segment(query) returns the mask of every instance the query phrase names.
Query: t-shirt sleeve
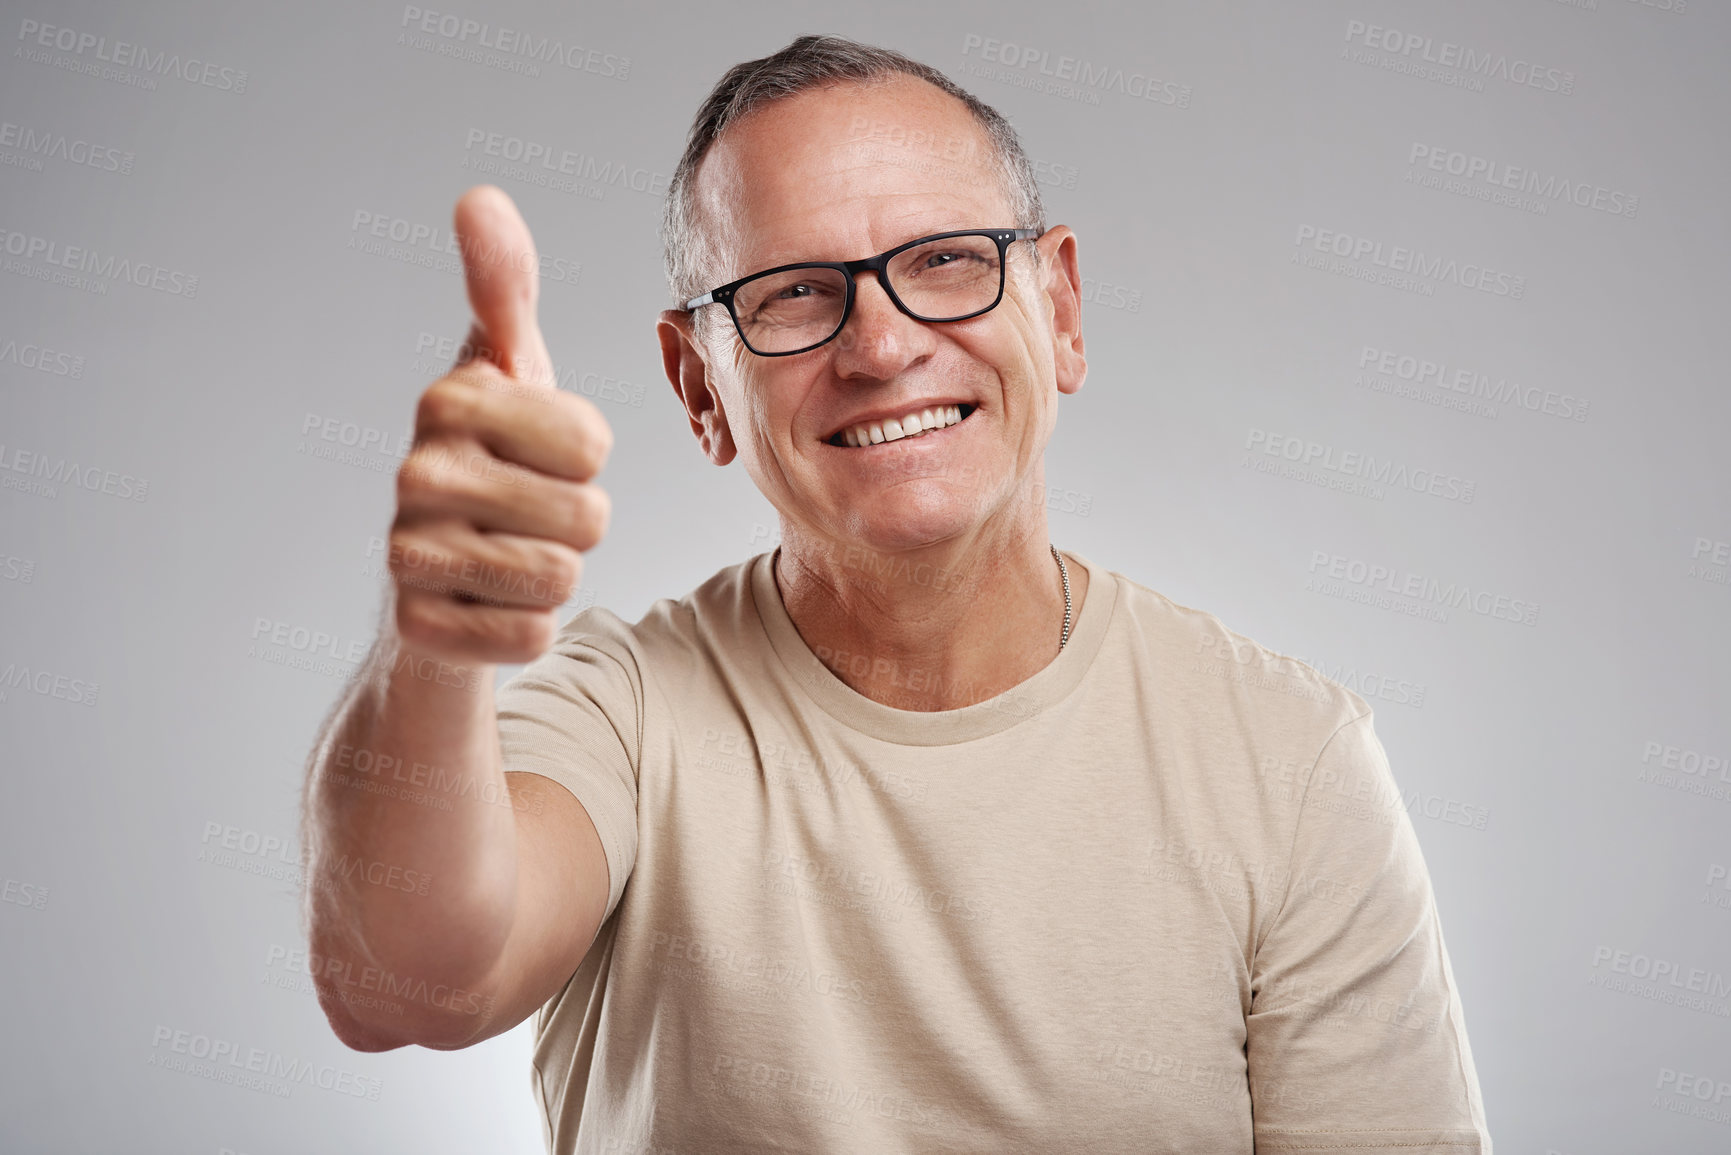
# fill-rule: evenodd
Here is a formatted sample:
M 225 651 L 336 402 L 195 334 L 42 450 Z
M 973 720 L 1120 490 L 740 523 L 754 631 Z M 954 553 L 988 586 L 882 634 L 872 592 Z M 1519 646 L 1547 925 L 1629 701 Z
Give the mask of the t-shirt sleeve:
M 600 837 L 608 861 L 609 891 L 604 919 L 613 915 L 634 865 L 637 848 L 637 778 L 642 748 L 643 688 L 640 665 L 627 626 L 607 610 L 591 608 L 576 615 L 562 627 L 553 646 L 496 691 L 496 708 L 504 771 L 537 773 L 565 785 L 586 810 Z
M 1368 711 L 1340 726 L 1327 741 L 1305 782 L 1283 900 L 1254 952 L 1246 1047 L 1257 1152 L 1349 1152 L 1353 1155 L 1489 1155 L 1492 1149 L 1460 1005 L 1425 862 Z

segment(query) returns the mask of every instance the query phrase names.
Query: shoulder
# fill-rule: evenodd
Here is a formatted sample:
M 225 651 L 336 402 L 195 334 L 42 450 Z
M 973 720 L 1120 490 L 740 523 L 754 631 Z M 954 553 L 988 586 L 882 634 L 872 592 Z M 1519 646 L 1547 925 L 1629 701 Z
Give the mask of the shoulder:
M 664 597 L 654 600 L 635 622 L 629 622 L 604 605 L 592 605 L 575 614 L 561 626 L 553 649 L 574 655 L 585 649 L 599 651 L 642 673 L 671 661 L 676 666 L 702 651 L 739 643 L 756 624 L 757 616 L 750 576 L 756 557 L 724 567 L 680 598 Z
M 1269 646 L 1226 623 L 1214 612 L 1178 602 L 1161 592 L 1113 570 L 1102 574 L 1117 583 L 1119 607 L 1113 625 L 1121 640 L 1141 652 L 1159 676 L 1162 686 L 1193 704 L 1218 706 L 1241 720 L 1252 718 L 1306 723 L 1305 728 L 1320 727 L 1328 733 L 1371 712 L 1371 706 L 1354 690 L 1324 675 L 1310 663 Z

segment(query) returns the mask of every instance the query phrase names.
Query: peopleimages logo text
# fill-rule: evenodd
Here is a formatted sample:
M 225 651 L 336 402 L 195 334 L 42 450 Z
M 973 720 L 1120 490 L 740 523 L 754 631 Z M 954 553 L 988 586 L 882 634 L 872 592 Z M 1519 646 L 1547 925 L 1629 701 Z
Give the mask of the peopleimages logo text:
M 1300 248 L 1306 247 L 1349 261 L 1362 262 L 1426 280 L 1444 282 L 1516 300 L 1524 298 L 1526 278 L 1473 263 L 1467 263 L 1399 245 L 1385 246 L 1382 241 L 1301 223 L 1293 243 Z
M 150 262 L 121 257 L 112 252 L 102 253 L 87 246 L 71 245 L 49 238 L 0 225 L 0 252 L 27 262 L 34 262 L 108 281 L 125 281 L 141 287 L 189 298 L 196 297 L 199 285 L 199 276 Z
M 1498 593 L 1457 581 L 1443 582 L 1438 579 L 1392 566 L 1322 550 L 1313 550 L 1308 569 L 1313 579 L 1327 579 L 1424 604 L 1453 609 L 1466 609 L 1478 615 L 1531 626 L 1536 625 L 1540 610 L 1539 603 Z
M 1193 92 L 1190 85 L 1119 67 L 1105 65 L 1066 55 L 1053 58 L 1048 50 L 970 33 L 964 36 L 963 57 L 978 55 L 979 59 L 1095 92 L 1115 92 L 1133 98 L 1181 108 L 1189 108 Z
M 1526 59 L 1509 57 L 1506 53 L 1480 50 L 1458 43 L 1356 20 L 1347 20 L 1345 38 L 1348 43 L 1476 76 L 1566 95 L 1573 94 L 1576 77 L 1572 71 L 1542 66 Z
M 454 42 L 540 63 L 560 64 L 569 70 L 587 72 L 607 79 L 628 80 L 632 62 L 630 58 L 518 29 L 496 25 L 448 12 L 434 11 L 406 4 L 399 24 L 402 28 Z
M 61 133 L 0 120 L 0 148 L 19 150 L 26 158 L 39 163 L 41 158 L 58 160 L 72 165 L 125 174 L 132 173 L 135 159 L 134 153 Z M 0 163 L 12 163 L 1 158 Z
M 188 83 L 238 93 L 246 92 L 248 71 L 166 51 L 153 51 L 141 45 L 120 40 L 111 41 L 106 37 L 26 18 L 22 20 L 17 39 L 32 49 L 51 49 L 78 57 L 88 56 L 92 59 L 158 76 L 178 78 Z
M 1426 170 L 1521 193 L 1552 202 L 1561 201 L 1615 216 L 1635 217 L 1639 207 L 1639 197 L 1621 190 L 1556 175 L 1478 155 L 1414 141 L 1409 151 L 1408 164 Z

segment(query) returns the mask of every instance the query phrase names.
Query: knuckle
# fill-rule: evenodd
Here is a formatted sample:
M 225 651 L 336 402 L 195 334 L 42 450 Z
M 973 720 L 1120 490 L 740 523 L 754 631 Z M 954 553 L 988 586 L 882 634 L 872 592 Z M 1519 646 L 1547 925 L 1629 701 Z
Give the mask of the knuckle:
M 579 454 L 591 473 L 598 471 L 604 464 L 612 448 L 614 435 L 610 425 L 597 405 L 587 398 L 574 394 L 564 394 L 567 407 L 571 410 L 574 438 Z
M 394 578 L 399 580 L 413 572 L 420 557 L 416 542 L 410 537 L 400 531 L 394 531 L 389 537 L 387 555 L 387 568 Z
M 454 373 L 436 381 L 424 391 L 418 404 L 416 417 L 417 435 L 431 431 L 469 428 L 475 418 L 480 392 Z
M 521 624 L 516 630 L 516 650 L 527 660 L 540 655 L 552 646 L 557 637 L 558 623 L 555 613 L 550 609 L 520 615 Z
M 438 580 L 437 573 L 441 566 L 448 567 L 452 559 L 431 542 L 409 541 L 399 545 L 393 545 L 389 569 L 393 580 L 400 590 L 414 590 L 418 595 L 446 593 L 450 584 Z
M 594 459 L 596 468 L 599 469 L 609 457 L 614 444 L 614 434 L 610 424 L 595 406 L 591 403 L 593 414 L 592 430 L 594 438 Z
M 404 640 L 417 645 L 429 646 L 444 641 L 443 630 L 429 600 L 405 590 L 399 592 L 395 610 L 397 634 Z
M 610 496 L 606 490 L 597 485 L 590 485 L 589 489 L 591 494 L 591 499 L 595 502 L 597 510 L 596 531 L 597 540 L 604 536 L 610 524 L 612 504 Z
M 416 407 L 415 422 L 417 437 L 444 427 L 452 404 L 450 396 L 455 387 L 450 377 L 445 377 L 435 382 L 422 392 Z
M 399 496 L 435 506 L 464 500 L 471 496 L 477 474 L 474 461 L 476 452 L 472 446 L 459 443 L 429 442 L 417 446 L 406 456 L 398 474 Z
M 508 459 L 488 453 L 481 471 L 488 484 L 503 489 L 525 490 L 532 487 L 536 475 L 535 471 Z
M 553 586 L 553 592 L 561 602 L 575 590 L 581 578 L 582 558 L 577 551 L 549 542 L 547 560 L 541 570 Z
M 597 409 L 593 426 L 594 445 L 593 450 L 593 459 L 596 470 L 602 468 L 609 457 L 614 444 L 614 435 L 611 426 Z
M 446 483 L 438 457 L 424 445 L 415 447 L 405 458 L 397 473 L 396 484 L 399 505 L 413 505 L 438 494 Z
M 605 495 L 594 485 L 580 484 L 574 489 L 567 514 L 567 527 L 570 535 L 569 540 L 579 550 L 591 548 L 600 538 L 607 514 Z

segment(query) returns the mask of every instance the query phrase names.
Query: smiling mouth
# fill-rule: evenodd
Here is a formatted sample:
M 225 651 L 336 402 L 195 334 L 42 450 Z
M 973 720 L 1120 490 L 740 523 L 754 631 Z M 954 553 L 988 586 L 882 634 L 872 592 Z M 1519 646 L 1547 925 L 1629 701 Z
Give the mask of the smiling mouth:
M 845 428 L 826 440 L 826 444 L 842 448 L 867 448 L 896 441 L 917 439 L 952 427 L 968 417 L 978 406 L 961 402 L 955 405 L 934 406 L 915 411 L 902 417 L 861 423 Z

